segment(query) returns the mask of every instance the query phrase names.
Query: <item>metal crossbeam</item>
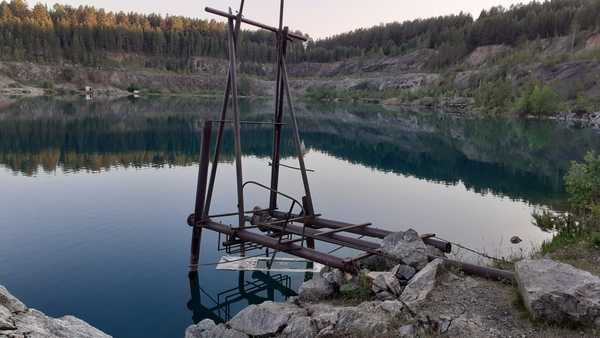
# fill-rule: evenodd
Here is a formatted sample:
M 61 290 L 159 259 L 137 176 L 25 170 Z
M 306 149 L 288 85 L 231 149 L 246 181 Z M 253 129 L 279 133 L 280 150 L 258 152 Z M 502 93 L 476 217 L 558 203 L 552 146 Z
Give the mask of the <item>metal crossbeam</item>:
M 340 232 L 343 232 L 359 228 L 363 228 L 372 224 L 373 223 L 366 223 L 362 224 L 350 225 L 349 226 L 333 229 L 328 230 L 318 233 L 319 235 L 324 236 Z

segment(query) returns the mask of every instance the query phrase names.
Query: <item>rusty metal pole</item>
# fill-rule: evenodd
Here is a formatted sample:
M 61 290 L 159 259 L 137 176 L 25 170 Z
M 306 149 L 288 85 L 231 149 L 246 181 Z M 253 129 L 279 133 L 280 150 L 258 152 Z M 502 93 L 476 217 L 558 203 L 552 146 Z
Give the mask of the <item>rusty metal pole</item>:
M 245 226 L 244 208 L 243 185 L 242 163 L 241 142 L 240 120 L 238 96 L 237 93 L 237 63 L 236 58 L 235 43 L 233 34 L 234 30 L 234 23 L 231 17 L 228 22 L 229 28 L 229 55 L 231 78 L 231 84 L 234 125 L 234 139 L 236 175 L 238 206 L 239 227 Z M 243 244 L 242 245 L 240 255 L 245 257 L 245 250 Z
M 281 72 L 281 60 L 282 56 L 285 52 L 286 46 L 283 36 L 283 20 L 284 0 L 280 0 L 280 7 L 279 28 L 276 34 L 277 42 L 276 73 L 275 100 L 275 107 L 273 120 L 275 123 L 273 127 L 273 135 L 271 177 L 271 191 L 270 195 L 269 208 L 273 210 L 277 209 L 277 196 L 279 172 L 281 135 L 282 126 L 283 96 L 283 88 Z
M 207 182 L 210 148 L 212 125 L 210 121 L 205 121 L 202 133 L 202 139 L 199 168 L 197 188 L 196 194 L 195 211 L 196 218 L 194 223 L 191 247 L 190 264 L 189 268 L 190 272 L 197 271 L 200 252 L 201 237 L 202 233 L 204 209 L 205 197 Z
M 282 56 L 281 64 L 282 70 L 283 82 L 291 120 L 294 132 L 294 139 L 298 154 L 297 155 L 300 169 L 306 197 L 306 205 L 308 206 L 308 210 L 314 210 L 314 208 L 308 180 L 303 151 L 304 151 L 300 135 L 297 121 L 289 87 L 289 79 L 287 69 L 285 56 Z M 287 33 L 287 27 L 283 30 Z
M 218 164 L 220 158 L 220 154 L 222 146 L 222 142 L 226 120 L 227 110 L 231 89 L 231 72 L 228 67 L 227 80 L 220 118 L 215 149 L 215 152 L 212 163 L 210 176 L 204 211 L 206 215 L 210 212 L 211 205 Z M 241 23 L 241 18 L 244 6 L 244 0 L 241 0 L 240 7 L 238 13 L 238 19 L 235 26 L 234 38 L 235 42 L 234 46 L 237 54 L 237 46 L 239 39 L 239 34 Z

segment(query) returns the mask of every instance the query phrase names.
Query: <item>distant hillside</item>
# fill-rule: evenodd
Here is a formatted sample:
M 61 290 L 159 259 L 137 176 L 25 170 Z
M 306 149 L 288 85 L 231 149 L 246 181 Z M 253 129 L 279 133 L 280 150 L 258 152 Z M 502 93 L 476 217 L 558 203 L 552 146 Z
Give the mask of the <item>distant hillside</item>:
M 315 41 L 291 44 L 288 60 L 294 94 L 317 100 L 356 100 L 464 112 L 507 113 L 545 115 L 560 113 L 580 115 L 600 111 L 600 0 L 554 0 L 513 6 L 509 8 L 496 7 L 483 11 L 476 20 L 466 14 L 391 23 L 354 31 Z M 22 0 L 0 3 L 0 96 L 75 93 L 84 86 L 92 86 L 99 94 L 126 95 L 126 88 L 138 88 L 147 93 L 177 93 L 214 94 L 222 91 L 227 67 L 225 57 L 226 35 L 225 26 L 218 22 L 180 17 L 107 12 L 101 9 L 55 5 L 51 9 L 39 4 L 31 8 Z M 265 31 L 242 31 L 240 91 L 244 96 L 272 95 L 273 63 L 273 34 Z
M 56 4 L 51 8 L 38 4 L 31 9 L 24 0 L 13 0 L 0 2 L 0 57 L 5 60 L 24 60 L 42 62 L 66 60 L 87 65 L 108 64 L 118 62 L 114 54 L 142 54 L 147 56 L 144 66 L 175 70 L 194 71 L 193 58 L 201 56 L 224 57 L 226 42 L 225 25 L 219 22 L 174 16 L 145 15 L 121 12 L 115 13 L 87 6 L 74 7 Z M 584 30 L 591 31 L 600 29 L 600 0 L 555 0 L 512 6 L 507 9 L 498 6 L 484 12 L 475 20 L 467 13 L 433 18 L 391 23 L 366 29 L 360 29 L 302 45 L 292 43 L 289 62 L 331 62 L 359 56 L 374 55 L 400 55 L 413 50 L 426 48 L 440 50 L 438 57 L 431 60 L 430 67 L 443 67 L 455 63 L 479 46 L 494 44 L 515 45 L 524 41 L 566 35 Z M 242 59 L 253 62 L 273 62 L 273 35 L 263 31 L 243 31 L 241 52 Z

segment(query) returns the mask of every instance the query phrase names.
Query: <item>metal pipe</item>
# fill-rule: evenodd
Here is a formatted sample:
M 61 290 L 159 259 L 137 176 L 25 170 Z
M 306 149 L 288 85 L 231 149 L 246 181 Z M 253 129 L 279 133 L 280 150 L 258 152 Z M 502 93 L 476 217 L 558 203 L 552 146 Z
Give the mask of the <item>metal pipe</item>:
M 221 150 L 226 118 L 228 103 L 230 95 L 231 83 L 231 77 L 230 70 L 228 67 L 227 76 L 227 80 L 220 118 L 220 122 L 217 137 L 215 152 L 212 164 L 210 178 L 206 198 L 205 213 L 208 214 L 210 210 L 216 175 Z M 235 46 L 237 46 L 241 21 L 237 21 L 234 34 L 235 42 Z M 243 11 L 245 0 L 241 0 L 240 7 L 238 13 L 240 16 Z
M 313 228 L 330 228 L 335 229 L 353 225 L 349 223 L 317 217 L 311 220 L 310 226 Z M 391 231 L 373 227 L 366 227 L 361 229 L 354 229 L 348 230 L 348 232 L 375 238 L 383 238 L 392 233 Z M 450 253 L 452 248 L 450 243 L 434 238 L 424 238 L 423 241 L 427 244 L 433 246 L 446 253 Z M 278 211 L 274 211 L 271 213 L 273 217 L 281 218 L 285 217 L 285 213 Z
M 281 68 L 281 59 L 287 46 L 283 42 L 283 33 L 280 26 L 280 28 L 277 33 L 277 43 L 276 72 L 275 101 L 274 117 L 273 120 L 275 124 L 273 128 L 272 158 L 271 179 L 271 190 L 269 202 L 269 208 L 276 209 L 277 207 L 277 194 L 273 192 L 278 190 L 279 169 L 280 161 L 281 127 L 283 112 L 283 92 Z M 281 7 L 280 10 L 280 23 L 283 13 L 283 7 Z M 281 6 L 284 6 L 282 1 Z
M 380 253 L 378 250 L 381 246 L 377 243 L 371 242 L 355 238 L 337 234 L 321 235 L 319 231 L 311 228 L 292 225 L 287 225 L 285 232 L 288 233 L 300 236 L 305 235 L 303 236 L 322 241 L 355 249 L 367 252 Z M 283 227 L 266 225 L 269 228 L 275 230 L 282 230 Z
M 336 268 L 349 272 L 354 272 L 354 266 L 346 262 L 341 258 L 297 245 L 292 243 L 287 244 L 283 243 L 278 243 L 277 239 L 246 230 L 233 231 L 231 228 L 225 225 L 210 221 L 205 224 L 205 228 L 230 235 L 235 235 L 242 240 L 255 243 L 274 249 L 291 253 L 295 256 Z
M 489 267 L 481 266 L 473 264 L 449 259 L 441 257 L 430 256 L 430 259 L 440 258 L 444 260 L 444 265 L 449 268 L 453 268 L 458 269 L 462 271 L 466 274 L 472 275 L 489 279 L 497 280 L 502 281 L 508 281 L 515 284 L 515 276 L 513 272 Z
M 199 171 L 196 195 L 195 210 L 195 215 L 204 215 L 205 212 L 204 207 L 207 182 L 210 148 L 212 125 L 210 121 L 205 121 L 202 135 Z M 202 224 L 199 219 L 194 225 L 191 244 L 190 265 L 189 267 L 190 271 L 197 271 L 199 258 L 202 229 Z
M 251 19 L 241 18 L 241 22 L 263 29 L 276 33 L 279 32 L 277 28 L 260 23 Z M 220 10 L 209 7 L 205 7 L 206 12 L 221 16 L 230 19 L 237 19 L 237 16 L 228 13 Z M 303 36 L 291 33 L 289 36 L 291 38 L 302 41 L 307 41 L 307 38 Z
M 283 76 L 283 82 L 291 118 L 292 123 L 294 131 L 294 138 L 298 153 L 298 160 L 305 192 L 306 200 L 307 205 L 309 210 L 314 210 L 310 188 L 308 180 L 304 158 L 303 149 L 300 136 L 297 119 L 296 120 L 295 112 L 289 86 L 289 80 L 286 63 L 285 55 L 282 56 L 281 64 Z M 284 30 L 284 32 L 287 32 L 287 26 Z
M 234 33 L 234 21 L 231 17 L 228 22 L 229 26 L 229 57 L 230 65 L 229 65 L 231 76 L 232 101 L 234 122 L 234 144 L 236 161 L 236 176 L 239 218 L 239 226 L 243 227 L 245 223 L 244 212 L 243 182 L 242 165 L 241 140 L 240 123 L 239 107 L 237 91 L 237 70 L 236 51 Z M 246 253 L 242 250 L 241 254 L 243 257 Z

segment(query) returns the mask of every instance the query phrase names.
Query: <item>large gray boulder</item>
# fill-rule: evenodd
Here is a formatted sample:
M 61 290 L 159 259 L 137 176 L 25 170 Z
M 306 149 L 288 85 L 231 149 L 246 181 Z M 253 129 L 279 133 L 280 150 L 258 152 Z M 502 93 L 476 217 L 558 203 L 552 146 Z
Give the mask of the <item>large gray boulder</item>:
M 443 260 L 438 258 L 428 264 L 411 279 L 404 289 L 399 299 L 408 306 L 411 307 L 420 305 L 434 289 L 437 281 L 438 271 L 443 264 Z
M 408 231 L 402 232 L 391 233 L 384 238 L 381 245 L 381 249 L 383 253 L 399 260 L 408 265 L 412 266 L 418 270 L 424 267 L 428 262 L 428 249 L 426 245 L 415 230 L 409 229 Z
M 526 307 L 534 318 L 554 323 L 568 323 L 600 327 L 600 278 L 588 272 L 577 269 L 570 265 L 547 259 L 525 260 L 515 263 L 515 273 L 520 293 Z
M 393 300 L 398 298 L 402 292 L 403 288 L 396 276 L 394 272 L 372 272 L 367 275 L 372 280 L 371 285 L 371 289 L 379 300 Z
M 20 301 L 8 292 L 6 288 L 0 286 L 0 337 L 6 337 L 57 338 L 110 338 L 110 336 L 86 323 L 82 320 L 72 316 L 66 316 L 59 318 L 52 318 L 37 310 L 28 308 Z
M 315 337 L 318 333 L 316 321 L 310 317 L 306 316 L 301 316 L 299 317 L 294 317 L 290 320 L 288 324 L 282 332 L 280 336 L 282 338 L 298 338 Z
M 308 302 L 323 300 L 328 298 L 335 294 L 335 285 L 319 275 L 315 275 L 313 279 L 305 282 L 299 287 L 298 296 L 300 300 Z
M 220 324 L 218 325 L 213 321 L 209 319 L 204 319 L 206 320 L 201 321 L 195 325 L 192 325 L 187 328 L 185 332 L 185 338 L 247 338 L 247 335 L 227 327 L 225 324 Z
M 228 323 L 231 328 L 237 331 L 253 336 L 261 336 L 272 335 L 281 332 L 288 324 L 291 318 L 297 316 L 306 316 L 307 314 L 305 310 L 291 303 L 274 303 L 269 301 L 258 305 L 251 305 L 240 312 L 233 318 Z

